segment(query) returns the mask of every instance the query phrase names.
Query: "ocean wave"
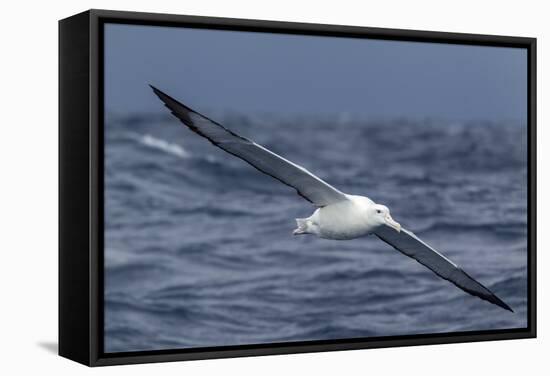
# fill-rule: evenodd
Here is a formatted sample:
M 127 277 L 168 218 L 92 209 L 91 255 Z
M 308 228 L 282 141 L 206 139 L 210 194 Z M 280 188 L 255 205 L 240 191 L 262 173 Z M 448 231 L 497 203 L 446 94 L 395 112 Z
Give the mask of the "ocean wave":
M 317 273 L 311 280 L 317 283 L 331 283 L 341 281 L 366 281 L 370 279 L 389 279 L 396 278 L 401 279 L 411 276 L 398 270 L 387 268 L 386 269 L 376 268 L 377 269 L 365 270 L 333 270 L 326 272 Z
M 214 217 L 229 217 L 234 218 L 238 217 L 255 216 L 261 215 L 262 214 L 252 208 L 243 207 L 241 208 L 226 208 L 221 206 L 215 207 L 210 206 L 212 205 L 202 205 L 186 208 L 175 208 L 171 210 L 171 214 L 176 215 L 202 215 Z

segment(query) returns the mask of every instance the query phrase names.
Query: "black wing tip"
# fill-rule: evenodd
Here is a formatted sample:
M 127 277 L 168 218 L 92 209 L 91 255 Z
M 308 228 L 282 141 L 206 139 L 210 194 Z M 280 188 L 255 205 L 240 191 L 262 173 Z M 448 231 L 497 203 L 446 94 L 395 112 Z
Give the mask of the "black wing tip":
M 160 92 L 160 90 L 151 84 L 148 84 L 148 85 L 155 93 Z
M 513 313 L 515 313 L 513 309 L 503 301 L 494 294 L 492 294 L 488 300 L 490 302 L 500 307 Z
M 165 98 L 169 98 L 173 100 L 170 96 L 163 92 L 162 91 L 151 84 L 148 84 L 155 94 L 164 102 L 165 102 Z
M 151 84 L 149 85 L 153 91 L 157 96 L 172 113 L 187 125 L 189 126 L 188 123 L 193 123 L 188 119 L 182 119 L 181 116 L 183 115 L 188 116 L 188 113 L 194 113 L 200 116 L 202 116 L 193 110 L 177 100 L 169 95 L 165 93 Z
M 161 101 L 165 104 L 165 106 L 173 112 L 176 117 L 182 113 L 193 113 L 205 119 L 214 123 L 214 121 L 195 111 L 186 105 L 152 85 L 153 84 L 148 84 Z
M 460 267 L 459 269 L 462 273 L 480 285 L 486 292 L 485 294 L 473 293 L 470 291 L 464 290 L 467 292 L 502 308 L 513 313 L 515 313 L 513 309 L 489 289 L 478 282 L 463 270 Z M 457 285 L 459 287 L 463 289 L 463 288 Z

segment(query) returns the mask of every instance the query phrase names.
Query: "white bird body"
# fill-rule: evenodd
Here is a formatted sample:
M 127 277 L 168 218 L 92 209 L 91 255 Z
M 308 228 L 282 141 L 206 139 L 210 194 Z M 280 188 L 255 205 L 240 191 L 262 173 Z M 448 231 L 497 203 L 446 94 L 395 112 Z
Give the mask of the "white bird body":
M 384 223 L 379 217 L 381 214 L 386 220 L 386 222 L 391 223 L 398 229 L 399 225 L 392 220 L 386 207 L 375 204 L 369 197 L 354 195 L 346 195 L 347 200 L 340 201 L 317 209 L 310 217 L 296 219 L 298 227 L 294 232 L 295 235 L 306 234 L 313 234 L 325 239 L 342 240 L 348 240 L 372 234 L 378 227 Z

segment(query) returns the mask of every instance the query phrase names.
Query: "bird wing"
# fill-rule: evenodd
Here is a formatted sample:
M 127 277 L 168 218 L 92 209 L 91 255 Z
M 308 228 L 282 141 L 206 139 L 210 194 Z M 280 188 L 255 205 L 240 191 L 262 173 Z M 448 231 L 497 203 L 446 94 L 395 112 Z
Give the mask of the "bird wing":
M 319 207 L 348 199 L 346 195 L 313 174 L 306 169 L 278 155 L 258 144 L 236 134 L 219 124 L 184 105 L 151 85 L 155 94 L 162 100 L 167 108 L 189 128 L 193 131 L 209 140 L 212 144 L 237 157 L 242 159 L 260 171 L 295 189 L 299 195 Z
M 393 228 L 384 225 L 374 232 L 379 238 L 404 254 L 414 259 L 431 270 L 440 277 L 451 282 L 464 291 L 496 305 L 500 307 L 513 312 L 511 308 L 488 289 L 471 277 L 459 267 L 447 258 L 421 240 L 413 233 L 403 228 L 399 233 Z

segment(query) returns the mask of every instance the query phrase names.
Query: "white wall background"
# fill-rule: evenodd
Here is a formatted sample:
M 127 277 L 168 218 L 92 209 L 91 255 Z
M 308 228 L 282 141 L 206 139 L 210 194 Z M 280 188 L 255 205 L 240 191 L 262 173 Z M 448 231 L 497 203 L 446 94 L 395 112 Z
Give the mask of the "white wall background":
M 550 225 L 545 212 L 550 209 L 548 197 L 549 177 L 546 167 L 550 162 L 550 130 L 546 128 L 549 80 L 550 27 L 544 1 L 477 1 L 465 0 L 452 2 L 419 0 L 411 1 L 303 1 L 189 0 L 180 2 L 161 0 L 98 0 L 93 1 L 50 2 L 12 1 L 1 5 L 0 40 L 0 90 L 2 115 L 0 119 L 0 225 L 0 373 L 5 375 L 35 373 L 78 375 L 91 373 L 136 375 L 154 373 L 188 375 L 242 374 L 246 375 L 317 374 L 327 375 L 360 373 L 364 374 L 479 375 L 488 374 L 511 375 L 541 373 L 548 365 L 550 327 L 546 318 L 550 315 L 546 289 L 550 284 L 549 257 L 546 252 L 550 243 L 544 231 L 538 232 L 539 339 L 310 354 L 172 363 L 90 369 L 54 355 L 57 338 L 57 43 L 57 20 L 90 8 L 99 8 L 184 14 L 337 24 L 538 37 L 538 216 L 539 230 Z

